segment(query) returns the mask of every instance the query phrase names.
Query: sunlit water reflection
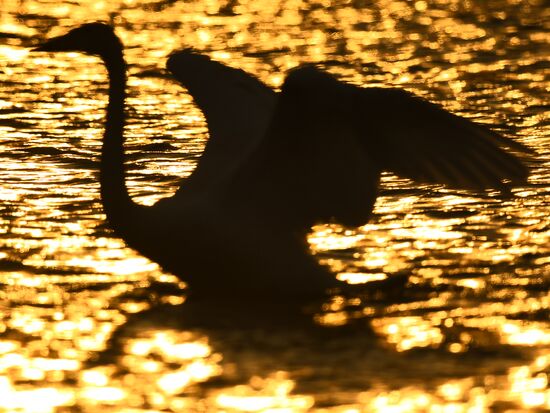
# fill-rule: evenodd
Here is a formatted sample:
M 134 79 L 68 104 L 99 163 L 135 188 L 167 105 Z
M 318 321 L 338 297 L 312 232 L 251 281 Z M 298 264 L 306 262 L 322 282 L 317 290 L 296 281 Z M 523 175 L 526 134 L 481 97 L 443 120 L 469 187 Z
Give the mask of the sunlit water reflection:
M 116 1 L 70 2 L 7 0 L 0 2 L 0 138 L 2 142 L 0 256 L 0 412 L 118 411 L 375 412 L 469 412 L 550 410 L 550 325 L 550 237 L 548 91 L 550 14 L 543 1 L 336 1 Z M 251 72 L 275 88 L 281 84 L 285 71 L 303 62 L 321 62 L 340 77 L 356 84 L 391 85 L 405 88 L 533 146 L 541 154 L 528 185 L 514 190 L 515 198 L 500 199 L 497 193 L 465 193 L 432 186 L 420 186 L 387 174 L 372 221 L 360 228 L 345 228 L 329 223 L 314 228 L 310 237 L 311 251 L 349 282 L 366 284 L 349 296 L 333 296 L 310 319 L 292 326 L 265 330 L 245 324 L 238 312 L 227 315 L 225 326 L 200 328 L 201 308 L 191 311 L 185 304 L 185 285 L 123 245 L 105 226 L 98 198 L 97 165 L 106 95 L 106 74 L 95 58 L 74 54 L 62 56 L 28 55 L 28 48 L 46 35 L 59 34 L 90 19 L 111 21 L 124 42 L 130 67 L 128 145 L 129 187 L 138 201 L 149 204 L 170 193 L 193 168 L 208 136 L 202 115 L 185 92 L 162 68 L 169 52 L 190 45 L 219 60 Z

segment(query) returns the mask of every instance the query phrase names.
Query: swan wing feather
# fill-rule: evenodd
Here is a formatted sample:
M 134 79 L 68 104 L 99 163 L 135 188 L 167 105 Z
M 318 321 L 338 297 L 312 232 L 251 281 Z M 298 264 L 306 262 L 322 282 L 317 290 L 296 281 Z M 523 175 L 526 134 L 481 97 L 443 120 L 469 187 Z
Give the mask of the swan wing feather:
M 210 182 L 230 173 L 252 150 L 264 134 L 273 111 L 277 93 L 256 78 L 242 70 L 233 68 L 211 59 L 190 49 L 186 49 L 171 54 L 167 62 L 167 68 L 188 91 L 205 116 L 210 136 L 196 169 L 186 187 L 198 180 L 198 186 L 205 187 Z
M 529 148 L 497 133 L 484 126 L 453 114 L 429 102 L 401 89 L 369 88 L 354 87 L 355 91 L 352 98 L 353 118 L 358 135 L 369 155 L 381 168 L 418 181 L 427 183 L 444 184 L 454 188 L 480 190 L 491 188 L 505 190 L 510 185 L 523 184 L 527 179 L 530 171 L 520 157 L 510 151 L 514 151 L 526 155 L 532 155 L 533 151 Z

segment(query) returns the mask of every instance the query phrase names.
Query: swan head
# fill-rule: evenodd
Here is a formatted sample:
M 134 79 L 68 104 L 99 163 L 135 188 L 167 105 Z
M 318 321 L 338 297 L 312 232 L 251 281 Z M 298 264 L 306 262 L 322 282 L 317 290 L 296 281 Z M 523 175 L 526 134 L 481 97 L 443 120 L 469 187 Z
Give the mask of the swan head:
M 105 60 L 113 56 L 120 54 L 122 50 L 122 45 L 111 26 L 101 23 L 89 23 L 81 26 L 70 31 L 64 35 L 52 38 L 32 50 L 34 51 L 55 52 L 80 52 L 93 55 L 97 55 Z

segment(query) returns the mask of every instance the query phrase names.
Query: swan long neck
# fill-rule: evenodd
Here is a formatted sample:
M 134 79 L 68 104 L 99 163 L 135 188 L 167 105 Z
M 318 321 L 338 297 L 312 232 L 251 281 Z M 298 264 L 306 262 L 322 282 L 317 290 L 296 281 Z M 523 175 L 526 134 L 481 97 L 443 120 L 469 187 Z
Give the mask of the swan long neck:
M 113 228 L 117 232 L 122 232 L 129 227 L 132 216 L 131 212 L 136 206 L 129 195 L 125 180 L 124 131 L 125 118 L 124 109 L 126 93 L 126 64 L 123 57 L 122 50 L 118 50 L 103 58 L 109 75 L 109 98 L 106 115 L 106 121 L 102 149 L 100 167 L 100 184 L 102 201 L 107 218 Z

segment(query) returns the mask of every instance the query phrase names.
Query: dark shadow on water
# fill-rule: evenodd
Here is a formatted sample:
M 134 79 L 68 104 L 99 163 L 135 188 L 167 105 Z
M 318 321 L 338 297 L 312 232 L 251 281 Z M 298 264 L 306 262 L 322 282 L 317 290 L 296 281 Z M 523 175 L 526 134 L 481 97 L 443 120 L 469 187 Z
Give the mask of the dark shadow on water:
M 322 326 L 313 320 L 321 308 L 318 302 L 308 306 L 298 301 L 292 302 L 274 299 L 255 303 L 250 300 L 224 302 L 192 298 L 182 305 L 160 305 L 138 314 L 130 315 L 126 323 L 113 334 L 106 349 L 84 368 L 89 368 L 99 365 L 114 365 L 124 369 L 118 361 L 125 355 L 124 346 L 128 341 L 153 331 L 169 330 L 179 332 L 190 332 L 199 337 L 206 337 L 212 352 L 222 355 L 220 374 L 185 390 L 186 394 L 202 397 L 217 389 L 249 383 L 253 377 L 265 377 L 277 372 L 286 372 L 296 385 L 292 393 L 314 395 L 317 406 L 334 406 L 343 404 L 342 394 L 353 394 L 375 388 L 383 382 L 387 388 L 404 388 L 414 386 L 433 390 L 447 380 L 472 377 L 476 380 L 488 374 L 504 375 L 509 367 L 519 365 L 532 358 L 530 349 L 500 344 L 498 339 L 485 332 L 483 345 L 470 348 L 466 353 L 452 354 L 443 347 L 428 347 L 399 352 L 383 337 L 377 336 L 371 326 L 371 318 L 364 316 L 339 327 Z M 402 299 L 388 297 L 389 301 Z

